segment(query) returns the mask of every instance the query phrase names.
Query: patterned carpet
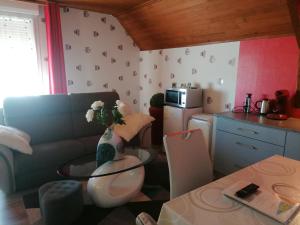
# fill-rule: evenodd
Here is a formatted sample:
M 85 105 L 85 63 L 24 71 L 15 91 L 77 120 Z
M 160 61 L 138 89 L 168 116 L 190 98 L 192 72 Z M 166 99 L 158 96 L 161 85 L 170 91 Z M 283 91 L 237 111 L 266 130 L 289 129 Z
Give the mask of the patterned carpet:
M 80 217 L 73 225 L 135 225 L 135 217 L 141 212 L 147 212 L 157 220 L 163 203 L 167 201 L 169 197 L 169 192 L 159 186 L 153 186 L 149 187 L 144 187 L 142 190 L 143 194 L 137 198 L 137 202 L 130 202 L 122 206 L 113 208 L 106 209 L 97 207 L 91 203 L 91 202 L 85 195 L 85 204 L 83 212 Z M 30 225 L 43 225 L 43 222 L 41 218 L 39 207 L 38 196 L 38 192 L 33 192 L 23 196 L 23 200 L 30 223 Z

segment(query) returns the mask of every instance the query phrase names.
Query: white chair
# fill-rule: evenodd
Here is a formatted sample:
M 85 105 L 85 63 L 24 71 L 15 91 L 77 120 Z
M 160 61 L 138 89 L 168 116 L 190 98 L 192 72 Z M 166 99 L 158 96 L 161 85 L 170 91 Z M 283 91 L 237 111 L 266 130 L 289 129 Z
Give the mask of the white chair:
M 169 169 L 170 181 L 170 197 L 171 199 L 204 185 L 212 181 L 213 177 L 212 160 L 211 162 L 210 154 L 205 147 L 205 139 L 201 129 L 194 129 L 196 130 L 191 130 L 168 134 L 164 136 L 164 144 L 166 152 Z

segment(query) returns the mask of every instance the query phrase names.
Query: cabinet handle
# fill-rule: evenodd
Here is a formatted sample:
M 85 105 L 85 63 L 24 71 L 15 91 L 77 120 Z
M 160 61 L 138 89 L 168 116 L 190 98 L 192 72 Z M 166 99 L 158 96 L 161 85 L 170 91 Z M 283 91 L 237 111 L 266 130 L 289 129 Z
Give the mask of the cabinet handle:
M 248 148 L 252 150 L 258 150 L 258 148 L 252 145 L 246 144 L 240 142 L 236 142 L 237 145 Z
M 238 128 L 236 129 L 242 132 L 247 132 L 257 135 L 258 133 L 258 132 L 250 129 L 242 128 Z

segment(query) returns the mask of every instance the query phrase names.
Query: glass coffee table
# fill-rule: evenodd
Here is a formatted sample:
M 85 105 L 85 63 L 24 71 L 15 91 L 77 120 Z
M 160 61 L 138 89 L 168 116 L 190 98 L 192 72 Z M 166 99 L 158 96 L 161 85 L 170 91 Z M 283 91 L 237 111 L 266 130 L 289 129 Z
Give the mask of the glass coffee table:
M 96 153 L 91 153 L 69 161 L 60 166 L 57 171 L 59 175 L 67 178 L 79 180 L 88 180 L 87 191 L 94 202 L 97 206 L 106 208 L 121 205 L 127 202 L 139 193 L 143 184 L 145 174 L 144 165 L 152 161 L 156 154 L 155 150 L 151 148 L 147 149 L 137 148 L 133 148 L 125 148 L 124 158 L 114 161 L 110 161 L 105 163 L 99 167 L 96 166 Z

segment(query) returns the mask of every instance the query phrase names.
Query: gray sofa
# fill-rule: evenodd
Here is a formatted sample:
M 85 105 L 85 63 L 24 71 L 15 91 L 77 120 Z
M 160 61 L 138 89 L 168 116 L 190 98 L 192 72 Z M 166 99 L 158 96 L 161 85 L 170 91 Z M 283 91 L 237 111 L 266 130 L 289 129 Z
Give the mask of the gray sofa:
M 22 154 L 0 145 L 0 169 L 1 173 L 0 180 L 0 188 L 7 193 L 22 190 L 39 186 L 44 183 L 59 178 L 56 172 L 57 167 L 68 160 L 78 157 L 87 153 L 95 152 L 98 140 L 106 128 L 96 123 L 87 123 L 85 117 L 86 111 L 95 100 L 103 100 L 107 106 L 112 107 L 119 96 L 116 92 L 100 92 L 98 93 L 90 93 L 63 95 L 51 95 L 23 97 L 13 97 L 5 99 L 3 107 L 3 123 L 5 125 L 17 128 L 26 132 L 31 136 L 31 143 L 33 150 L 33 155 L 28 155 Z M 134 144 L 139 144 L 145 147 L 150 146 L 151 134 L 151 124 L 143 128 L 142 132 L 133 140 Z

